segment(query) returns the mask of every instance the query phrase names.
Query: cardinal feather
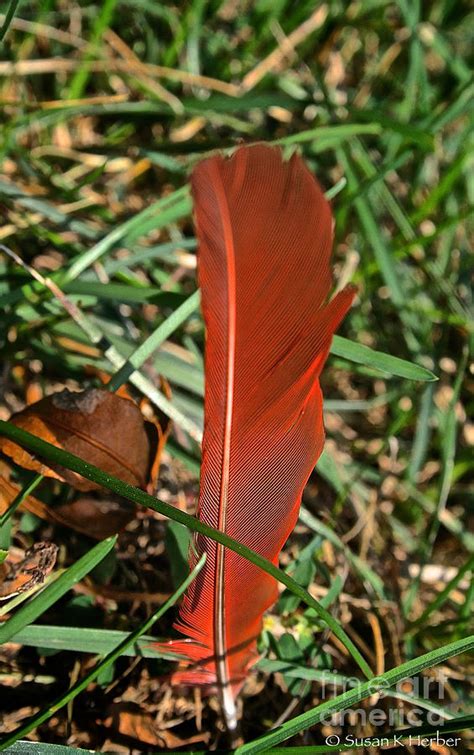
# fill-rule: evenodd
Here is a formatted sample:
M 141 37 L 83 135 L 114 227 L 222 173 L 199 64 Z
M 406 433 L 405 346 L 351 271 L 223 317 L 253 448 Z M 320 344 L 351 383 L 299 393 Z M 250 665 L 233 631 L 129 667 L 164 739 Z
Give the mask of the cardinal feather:
M 276 564 L 282 547 L 295 525 L 304 487 L 322 450 L 324 439 L 322 403 L 319 375 L 328 354 L 332 336 L 350 306 L 355 291 L 349 286 L 328 302 L 332 281 L 330 268 L 333 222 L 330 208 L 319 185 L 298 155 L 285 162 L 279 149 L 260 145 L 239 148 L 230 159 L 214 156 L 197 165 L 191 179 L 198 239 L 198 272 L 206 331 L 205 366 L 205 417 L 198 516 L 203 521 L 247 545 Z M 195 538 L 192 566 L 200 553 L 207 552 L 207 563 L 185 595 L 176 627 L 188 638 L 172 642 L 173 651 L 183 654 L 191 665 L 174 673 L 173 682 L 210 686 L 218 689 L 229 726 L 235 727 L 235 698 L 257 656 L 256 646 L 264 612 L 277 600 L 277 581 L 250 562 L 201 534 Z

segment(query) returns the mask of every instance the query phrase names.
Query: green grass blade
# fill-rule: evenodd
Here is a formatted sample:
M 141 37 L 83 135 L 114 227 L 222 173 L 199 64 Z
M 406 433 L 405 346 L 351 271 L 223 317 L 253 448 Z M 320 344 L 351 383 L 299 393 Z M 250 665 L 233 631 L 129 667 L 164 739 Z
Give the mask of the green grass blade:
M 390 253 L 380 232 L 380 228 L 375 219 L 368 203 L 364 197 L 355 197 L 354 204 L 367 240 L 371 246 L 382 276 L 391 294 L 394 304 L 400 309 L 405 308 L 406 296 L 395 265 Z M 338 156 L 344 168 L 348 181 L 349 190 L 354 193 L 357 189 L 358 179 L 350 161 L 342 149 L 338 151 Z
M 126 236 L 136 232 L 144 236 L 144 225 L 152 219 L 154 229 L 163 227 L 189 214 L 191 210 L 191 203 L 188 186 L 184 186 L 172 194 L 162 198 L 113 230 L 93 247 L 77 257 L 61 279 L 62 284 L 74 280 L 91 265 L 106 254 L 120 241 Z
M 48 625 L 46 633 L 44 625 L 31 624 L 25 627 L 12 637 L 10 641 L 31 647 L 44 648 L 51 650 L 98 654 L 103 655 L 115 648 L 128 634 L 122 631 L 83 627 L 73 627 Z M 123 654 L 129 656 L 160 657 L 161 653 L 156 652 L 149 645 L 154 639 L 150 637 L 144 637 L 125 650 Z
M 128 358 L 126 362 L 112 378 L 107 387 L 109 390 L 114 391 L 127 381 L 132 374 L 142 366 L 142 365 L 161 344 L 199 307 L 200 297 L 199 291 L 196 291 L 165 320 Z
M 424 624 L 431 614 L 442 606 L 448 598 L 453 589 L 457 586 L 465 574 L 472 570 L 474 567 L 474 553 L 463 565 L 454 576 L 438 594 L 435 598 L 417 619 L 412 622 L 412 627 L 418 627 Z
M 36 474 L 23 488 L 18 494 L 13 501 L 0 517 L 0 530 L 2 529 L 6 522 L 10 519 L 13 514 L 23 502 L 36 488 L 44 478 L 44 476 L 40 474 Z
M 87 50 L 86 56 L 82 66 L 76 73 L 72 81 L 69 91 L 69 99 L 77 99 L 82 96 L 87 84 L 90 74 L 88 62 L 94 59 L 102 37 L 106 29 L 111 23 L 118 0 L 105 0 L 99 7 L 100 9 L 94 22 L 92 33 Z
M 363 740 L 364 744 L 356 745 L 349 740 L 345 742 L 342 738 L 339 744 L 329 745 L 323 745 L 280 748 L 271 748 L 272 755 L 309 755 L 332 752 L 355 751 L 372 747 L 377 751 L 382 744 L 383 750 L 392 746 L 400 745 L 404 742 L 412 747 L 417 746 L 430 749 L 428 740 L 432 740 L 434 745 L 443 746 L 442 740 L 446 738 L 447 734 L 460 732 L 473 727 L 474 723 L 474 716 L 465 716 L 455 718 L 447 723 L 435 726 L 428 724 L 391 731 L 375 736 L 353 737 L 353 741 Z M 453 738 L 456 742 L 450 743 L 456 746 L 461 738 Z
M 28 741 L 16 741 L 7 751 L 9 755 L 99 755 L 95 751 L 61 745 Z
M 347 709 L 380 690 L 386 690 L 404 679 L 411 677 L 425 669 L 430 668 L 464 652 L 470 652 L 474 647 L 474 634 L 461 640 L 446 645 L 400 665 L 390 670 L 384 674 L 366 682 L 362 682 L 355 688 L 324 702 L 316 707 L 284 723 L 277 729 L 268 733 L 256 740 L 237 748 L 236 755 L 251 755 L 266 751 L 272 747 L 304 730 L 319 723 L 329 715 Z
M 0 29 L 0 42 L 2 42 L 6 35 L 13 19 L 20 0 L 10 0 L 10 2 L 5 15 L 3 23 Z
M 433 401 L 434 387 L 432 383 L 425 388 L 422 395 L 415 433 L 410 460 L 407 470 L 407 477 L 410 482 L 414 483 L 425 460 L 430 440 L 431 430 L 429 421 L 433 406 Z
M 411 380 L 427 382 L 428 381 L 436 381 L 438 378 L 431 371 L 424 367 L 370 348 L 339 336 L 335 335 L 332 342 L 331 349 L 332 354 L 362 365 L 381 370 L 389 375 L 401 377 Z
M 349 548 L 330 527 L 321 522 L 306 509 L 302 506 L 300 510 L 300 520 L 313 531 L 319 533 L 330 542 L 336 549 L 341 551 L 353 569 L 363 581 L 370 585 L 377 596 L 381 599 L 386 599 L 385 588 L 383 582 L 377 574 L 372 570 L 368 564 L 355 554 Z
M 332 146 L 340 144 L 357 135 L 379 135 L 383 130 L 381 124 L 341 124 L 333 126 L 322 126 L 317 128 L 304 131 L 274 140 L 273 144 L 286 146 L 314 141 L 317 146 L 320 141 Z

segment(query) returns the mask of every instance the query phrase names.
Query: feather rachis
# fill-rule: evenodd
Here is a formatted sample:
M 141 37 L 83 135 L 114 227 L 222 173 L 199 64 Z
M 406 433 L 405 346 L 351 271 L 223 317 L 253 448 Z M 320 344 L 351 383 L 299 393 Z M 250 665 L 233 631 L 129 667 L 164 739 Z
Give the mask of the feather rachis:
M 214 174 L 216 196 L 222 220 L 224 243 L 226 253 L 227 301 L 228 321 L 227 325 L 228 335 L 226 374 L 225 417 L 224 440 L 220 494 L 218 528 L 225 532 L 227 525 L 227 511 L 233 412 L 236 328 L 235 279 L 235 267 L 233 235 L 224 186 L 222 184 L 219 173 L 215 169 Z M 214 636 L 216 656 L 216 672 L 221 698 L 222 706 L 230 728 L 235 728 L 237 724 L 235 706 L 229 685 L 230 681 L 227 653 L 225 618 L 225 592 L 224 585 L 226 552 L 222 545 L 216 544 L 216 575 L 214 593 Z

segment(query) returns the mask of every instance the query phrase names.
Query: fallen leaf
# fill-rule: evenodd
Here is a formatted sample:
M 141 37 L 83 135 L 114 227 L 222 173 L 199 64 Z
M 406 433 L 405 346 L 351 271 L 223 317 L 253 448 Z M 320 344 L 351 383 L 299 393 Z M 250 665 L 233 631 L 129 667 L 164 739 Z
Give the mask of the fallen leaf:
M 133 401 L 102 389 L 93 388 L 78 392 L 72 392 L 67 389 L 47 397 L 27 407 L 22 411 L 12 416 L 10 421 L 17 426 L 66 451 L 71 453 L 128 483 L 143 488 L 155 478 L 160 455 L 168 432 L 168 424 L 163 428 L 158 421 L 149 422 L 145 420 L 139 408 Z M 77 489 L 83 491 L 100 490 L 100 486 L 63 467 L 41 460 L 9 439 L 1 438 L 0 450 L 14 460 L 20 466 L 69 483 Z
M 51 572 L 56 562 L 59 547 L 50 542 L 38 542 L 25 552 L 23 557 L 18 562 L 12 562 L 9 557 L 0 565 L 0 599 L 9 598 L 17 594 L 28 591 L 37 586 L 43 584 L 47 577 Z
M 184 739 L 179 738 L 168 729 L 159 726 L 152 715 L 143 712 L 139 709 L 127 704 L 118 704 L 111 707 L 112 720 L 105 723 L 110 723 L 121 735 L 149 745 L 163 747 L 170 749 L 200 742 L 207 742 L 209 738 L 209 734 L 204 732 L 194 736 Z
M 90 497 L 81 497 L 74 501 L 66 503 L 51 509 L 53 515 L 52 519 L 60 523 L 97 540 L 102 540 L 124 529 L 128 523 L 134 519 L 136 511 L 135 507 L 122 502 L 106 499 L 97 499 Z
M 47 521 L 67 527 L 93 538 L 101 540 L 119 532 L 135 517 L 137 507 L 126 502 L 105 499 L 83 498 L 56 506 L 49 506 L 31 494 L 23 502 L 19 508 L 25 509 L 41 519 Z M 20 486 L 10 480 L 8 467 L 0 462 L 0 515 L 6 511 L 21 490 Z

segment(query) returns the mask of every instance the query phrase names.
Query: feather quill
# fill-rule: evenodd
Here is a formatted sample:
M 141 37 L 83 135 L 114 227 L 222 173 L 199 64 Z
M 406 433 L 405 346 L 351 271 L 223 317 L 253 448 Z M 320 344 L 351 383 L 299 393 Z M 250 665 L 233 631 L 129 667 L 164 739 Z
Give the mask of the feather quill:
M 332 280 L 330 264 L 333 230 L 332 212 L 318 184 L 297 154 L 285 163 L 279 149 L 260 145 L 239 148 L 229 160 L 217 155 L 198 164 L 191 179 L 199 246 L 199 278 L 207 336 L 205 359 L 205 419 L 198 518 L 223 531 L 276 563 L 281 549 L 296 523 L 303 489 L 322 450 L 324 439 L 321 392 L 318 378 L 329 351 L 332 336 L 353 301 L 354 289 L 349 286 L 327 303 Z M 229 729 L 236 726 L 235 699 L 256 656 L 256 641 L 261 630 L 264 611 L 275 602 L 278 595 L 276 581 L 253 564 L 200 534 L 195 540 L 196 555 L 191 556 L 192 566 L 203 551 L 207 553 L 206 565 L 185 595 L 176 627 L 188 638 L 171 642 L 173 651 L 183 655 L 191 665 L 173 674 L 173 682 L 217 687 Z

